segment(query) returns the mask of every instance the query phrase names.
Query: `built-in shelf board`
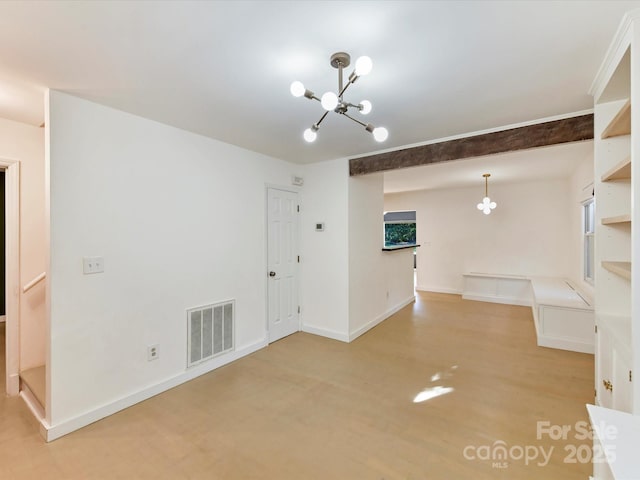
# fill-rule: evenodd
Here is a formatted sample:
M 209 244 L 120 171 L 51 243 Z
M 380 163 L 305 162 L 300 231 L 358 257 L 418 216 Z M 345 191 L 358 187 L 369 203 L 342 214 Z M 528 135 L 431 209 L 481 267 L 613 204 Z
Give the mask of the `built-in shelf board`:
M 631 158 L 630 156 L 615 165 L 610 169 L 603 174 L 601 178 L 601 182 L 613 181 L 611 180 L 631 179 Z
M 630 134 L 631 130 L 631 105 L 630 100 L 627 100 L 620 110 L 603 131 L 601 135 L 601 139 Z
M 631 222 L 631 215 L 629 214 L 626 214 L 622 215 L 603 218 L 602 219 L 601 221 L 602 225 L 611 225 L 626 224 L 630 224 Z
M 601 262 L 603 268 L 609 271 L 626 279 L 631 280 L 631 262 L 604 261 Z

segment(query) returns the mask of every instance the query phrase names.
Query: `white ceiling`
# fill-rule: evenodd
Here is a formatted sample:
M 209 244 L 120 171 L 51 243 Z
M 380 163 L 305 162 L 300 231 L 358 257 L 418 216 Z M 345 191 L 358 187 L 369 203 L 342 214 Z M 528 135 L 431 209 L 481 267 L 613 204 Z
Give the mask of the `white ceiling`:
M 384 173 L 384 193 L 394 193 L 417 190 L 464 187 L 477 187 L 480 192 L 484 189 L 483 173 L 491 173 L 489 184 L 568 178 L 584 163 L 593 163 L 593 140 L 540 148 L 440 163 L 391 171 Z
M 48 86 L 149 118 L 282 159 L 302 163 L 353 156 L 386 149 L 588 109 L 593 103 L 587 92 L 624 12 L 640 6 L 640 1 L 374 1 L 138 2 L 84 1 L 0 2 L 0 116 L 36 125 L 43 122 L 43 93 Z M 346 98 L 354 103 L 368 97 L 375 108 L 366 121 L 387 127 L 391 136 L 382 146 L 358 125 L 333 113 L 324 121 L 315 144 L 306 144 L 300 134 L 322 114 L 319 103 L 289 95 L 289 84 L 296 78 L 318 94 L 337 87 L 337 71 L 329 66 L 330 54 L 344 49 L 355 58 L 366 53 L 374 60 L 373 72 L 350 87 Z

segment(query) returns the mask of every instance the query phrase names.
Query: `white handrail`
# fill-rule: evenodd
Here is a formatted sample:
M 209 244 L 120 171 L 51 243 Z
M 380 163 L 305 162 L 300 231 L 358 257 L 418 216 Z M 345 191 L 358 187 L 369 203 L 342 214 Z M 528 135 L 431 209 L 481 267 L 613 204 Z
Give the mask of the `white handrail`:
M 23 293 L 25 293 L 32 288 L 41 281 L 45 279 L 46 277 L 46 272 L 43 272 L 40 274 L 31 281 L 25 285 L 24 285 L 23 289 Z

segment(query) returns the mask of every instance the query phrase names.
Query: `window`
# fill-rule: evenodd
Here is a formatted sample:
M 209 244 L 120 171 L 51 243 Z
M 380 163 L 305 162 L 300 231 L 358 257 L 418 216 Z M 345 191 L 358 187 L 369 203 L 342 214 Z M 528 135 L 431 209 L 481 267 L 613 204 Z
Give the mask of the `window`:
M 583 217 L 584 253 L 584 278 L 588 283 L 593 283 L 594 277 L 594 239 L 595 211 L 595 203 L 593 198 L 583 204 Z
M 384 215 L 384 243 L 385 247 L 412 245 L 416 244 L 416 211 L 396 211 L 394 212 L 386 212 Z

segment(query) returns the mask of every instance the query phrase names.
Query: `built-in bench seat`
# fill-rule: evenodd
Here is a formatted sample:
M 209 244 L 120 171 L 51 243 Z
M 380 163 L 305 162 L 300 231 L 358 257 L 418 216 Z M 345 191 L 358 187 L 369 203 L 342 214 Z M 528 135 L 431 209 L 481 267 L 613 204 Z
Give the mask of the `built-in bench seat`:
M 463 298 L 473 300 L 520 305 L 527 305 L 532 307 L 538 345 L 548 347 L 587 353 L 594 353 L 594 313 L 591 298 L 581 291 L 568 279 L 553 277 L 531 277 L 472 272 L 464 275 L 464 283 Z

